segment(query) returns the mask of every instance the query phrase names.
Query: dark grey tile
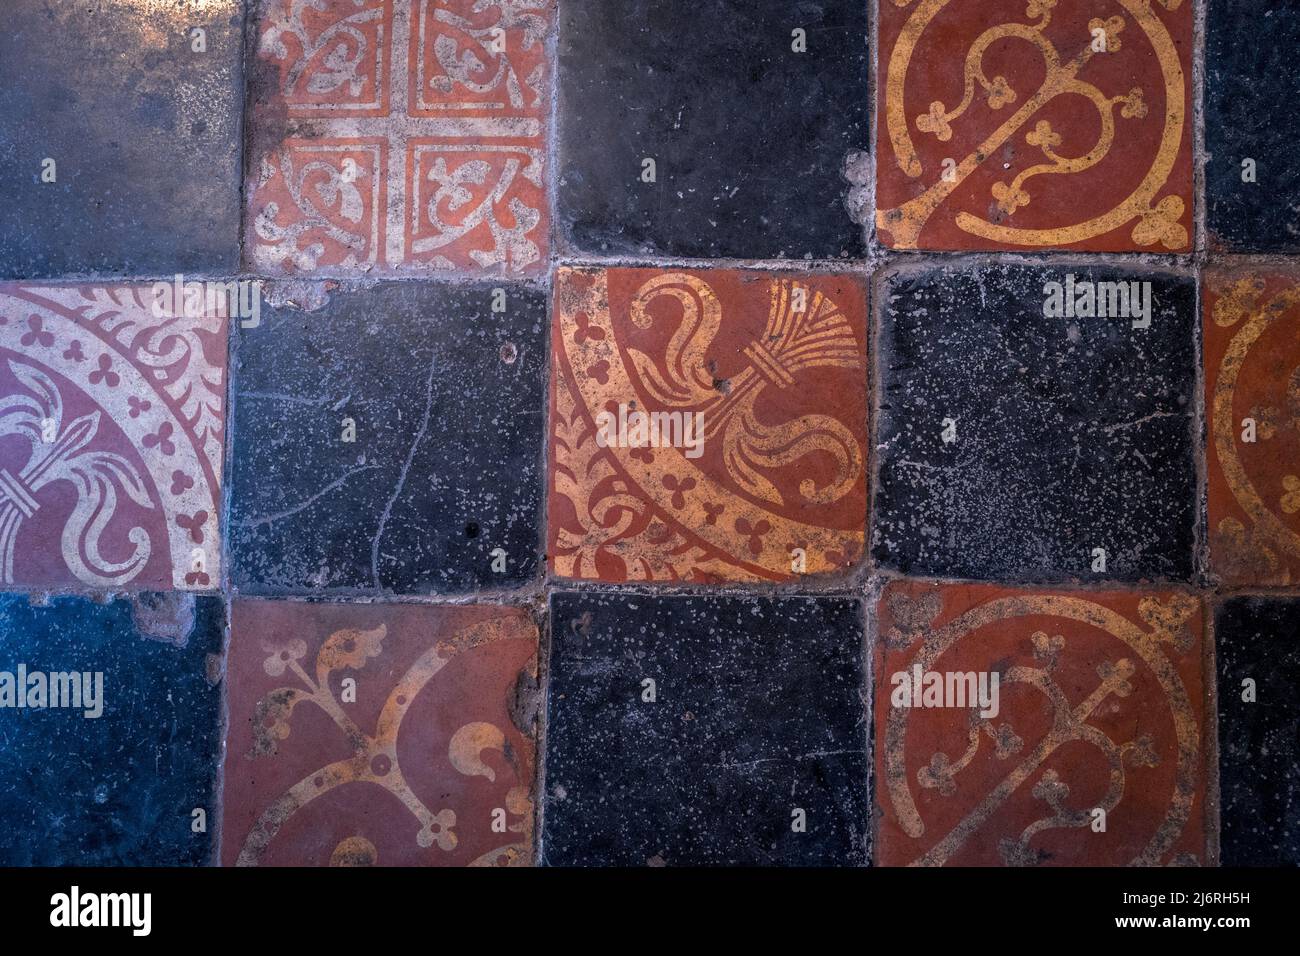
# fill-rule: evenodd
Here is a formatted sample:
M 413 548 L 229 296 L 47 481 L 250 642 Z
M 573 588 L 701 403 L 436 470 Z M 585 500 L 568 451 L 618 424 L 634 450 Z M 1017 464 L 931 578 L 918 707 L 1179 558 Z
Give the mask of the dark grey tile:
M 651 253 L 690 257 L 786 258 L 855 258 L 864 252 L 863 231 L 849 212 L 864 184 L 869 135 L 868 5 L 858 0 L 633 0 L 561 0 L 559 35 L 559 217 L 564 236 L 574 249 L 591 254 Z M 655 182 L 641 180 L 646 159 L 654 160 Z M 795 30 L 803 33 L 807 51 L 797 53 Z
M 864 701 L 863 610 L 860 601 L 845 598 L 665 597 L 558 592 L 551 597 L 551 647 L 543 847 L 544 861 L 552 865 L 850 865 L 866 863 L 868 819 L 867 720 Z
M 179 272 L 234 272 L 238 267 L 240 214 L 243 0 L 210 0 L 204 3 L 126 3 L 107 0 L 6 0 L 0 7 L 0 276 L 41 277 L 72 274 L 157 275 Z M 54 182 L 43 181 L 47 160 L 53 160 Z
M 1226 866 L 1300 865 L 1300 704 L 1295 693 L 1300 681 L 1300 599 L 1242 598 L 1225 601 L 1215 611 L 1215 633 L 1218 691 L 1221 863 Z
M 220 749 L 220 679 L 225 620 L 222 599 L 173 594 L 101 603 L 78 597 L 58 597 L 45 607 L 33 607 L 23 595 L 0 595 L 0 843 L 0 866 L 202 865 L 211 860 L 217 815 L 216 780 Z M 44 684 L 43 706 L 36 706 L 36 692 Z M 77 702 L 72 690 L 88 693 Z
M 1193 446 L 1195 371 L 1196 288 L 1192 277 L 1088 267 L 959 264 L 905 268 L 885 277 L 879 285 L 879 402 L 877 453 L 879 476 L 873 511 L 872 553 L 884 566 L 909 574 L 1015 581 L 1185 580 L 1191 576 L 1196 488 Z M 1051 293 L 1082 305 L 1086 289 L 1110 292 L 1099 283 L 1133 283 L 1150 292 L 1149 328 L 1133 308 L 1128 316 L 1047 315 Z
M 1300 5 L 1269 0 L 1210 0 L 1207 18 L 1205 108 L 1207 226 L 1212 247 L 1241 252 L 1300 252 L 1300 156 L 1293 145 L 1300 136 L 1300 119 L 1293 105 L 1300 99 L 1300 71 L 1295 62 L 1300 44 Z
M 229 534 L 232 584 L 247 593 L 448 593 L 515 585 L 532 577 L 539 565 L 546 303 L 544 290 L 529 286 L 459 286 L 420 282 L 386 282 L 366 288 L 334 289 L 316 312 L 289 305 L 264 307 L 259 327 L 239 329 L 233 353 L 234 387 Z M 498 288 L 505 312 L 491 311 Z

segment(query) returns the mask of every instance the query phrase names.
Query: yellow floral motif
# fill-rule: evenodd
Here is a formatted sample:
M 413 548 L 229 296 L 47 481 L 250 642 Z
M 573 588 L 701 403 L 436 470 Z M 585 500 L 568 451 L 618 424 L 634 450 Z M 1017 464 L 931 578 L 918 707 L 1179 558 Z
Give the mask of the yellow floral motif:
M 1132 239 L 1141 246 L 1148 246 L 1160 243 L 1169 249 L 1177 249 L 1185 247 L 1188 242 L 1188 231 L 1180 222 L 1186 207 L 1181 197 L 1172 195 L 1162 200 L 1155 208 L 1146 212 L 1140 222 L 1136 224 L 1132 232 Z
M 1283 487 L 1285 491 L 1280 500 L 1281 509 L 1288 514 L 1293 514 L 1300 510 L 1300 478 L 1294 475 L 1285 475 L 1282 480 Z

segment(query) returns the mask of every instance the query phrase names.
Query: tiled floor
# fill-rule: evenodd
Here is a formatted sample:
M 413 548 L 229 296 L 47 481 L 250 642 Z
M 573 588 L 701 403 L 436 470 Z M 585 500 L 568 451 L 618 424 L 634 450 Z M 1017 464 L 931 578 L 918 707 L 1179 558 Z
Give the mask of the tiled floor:
M 626 0 L 8 0 L 0 20 L 0 865 L 631 866 L 1229 866 L 1299 862 L 1296 629 L 1300 621 L 1300 213 L 1293 6 L 1262 0 Z

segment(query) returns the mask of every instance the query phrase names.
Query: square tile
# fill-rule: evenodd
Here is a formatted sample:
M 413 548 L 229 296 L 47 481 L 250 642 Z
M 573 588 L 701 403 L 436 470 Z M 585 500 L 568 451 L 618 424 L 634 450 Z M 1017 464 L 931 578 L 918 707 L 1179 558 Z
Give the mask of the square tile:
M 186 299 L 190 291 L 225 292 L 224 284 L 184 285 L 177 300 L 175 283 L 61 286 L 9 283 L 0 288 L 0 584 L 40 589 L 218 589 L 222 580 L 221 487 L 226 410 L 227 308 L 218 298 Z
M 734 270 L 562 269 L 557 273 L 554 317 L 548 554 L 552 571 L 562 577 L 610 581 L 776 581 L 843 570 L 862 556 L 866 518 L 866 289 L 859 278 L 846 275 L 747 272 Z
M 1196 286 L 1191 276 L 1087 266 L 962 265 L 934 267 L 917 264 L 884 276 L 880 288 L 879 478 L 873 510 L 873 553 L 882 564 L 907 574 L 998 580 L 1187 580 L 1192 574 L 1196 492 L 1194 449 Z
M 1188 593 L 1158 592 L 1009 590 L 999 587 L 892 582 L 879 601 L 875 667 L 876 863 L 887 866 L 1196 865 L 1205 862 L 1206 762 L 1201 605 Z
M 547 130 L 551 99 L 551 69 L 548 50 L 553 0 L 273 0 L 253 0 L 257 52 L 252 74 L 252 143 L 247 185 L 246 256 L 248 267 L 271 274 L 306 273 L 349 275 L 377 272 L 531 275 L 544 271 L 548 257 Z
M 791 3 L 786 0 L 560 0 L 557 204 L 562 235 L 574 251 L 594 255 L 645 254 L 700 258 L 860 258 L 865 252 L 864 212 L 870 178 L 868 7 L 858 0 Z
M 102 603 L 79 597 L 58 597 L 45 606 L 32 606 L 24 595 L 0 594 L 0 803 L 0 866 L 173 866 L 206 864 L 214 854 L 221 713 L 220 669 L 226 616 L 220 598 L 170 593 Z
M 1300 803 L 1300 707 L 1294 690 L 1300 683 L 1300 646 L 1295 638 L 1300 626 L 1300 600 L 1244 597 L 1223 601 L 1215 612 L 1215 648 L 1218 677 L 1218 707 L 1221 863 L 1225 866 L 1300 865 L 1300 821 L 1294 808 Z
M 0 7 L 0 209 L 0 277 L 31 278 L 79 274 L 170 275 L 176 272 L 228 274 L 238 269 L 240 224 L 243 0 L 207 0 L 201 3 L 122 2 L 118 0 L 6 0 Z
M 523 609 L 485 606 L 338 605 L 236 600 L 232 610 L 229 723 L 224 781 L 223 864 L 289 866 L 531 865 L 532 860 L 538 631 Z
M 543 858 L 550 865 L 606 866 L 769 865 L 861 865 L 867 861 L 868 766 L 863 653 L 863 605 L 849 598 L 647 596 L 560 592 L 552 595 Z
M 236 590 L 260 594 L 314 593 L 401 594 L 448 593 L 515 586 L 534 577 L 540 564 L 546 296 L 541 289 L 519 285 L 500 287 L 386 281 L 367 288 L 338 288 L 285 301 L 292 291 L 270 291 L 260 327 L 240 330 L 237 342 L 230 514 L 231 578 Z
M 1290 105 L 1300 98 L 1300 74 L 1295 65 L 1295 51 L 1300 45 L 1300 7 L 1267 0 L 1208 0 L 1206 35 L 1205 117 L 1207 230 L 1212 248 L 1245 252 L 1300 252 L 1300 159 L 1292 148 L 1300 132 L 1300 123 Z
M 1300 316 L 1300 273 L 1242 267 L 1207 271 L 1205 283 L 1204 349 L 1208 438 L 1207 501 L 1212 571 L 1228 586 L 1288 585 L 1300 578 L 1300 469 L 1300 354 L 1295 332 Z
M 1193 228 L 1192 79 L 1194 4 L 1185 0 L 983 0 L 979 3 L 921 3 L 880 0 L 877 92 L 876 230 L 881 243 L 895 249 L 973 249 L 1189 252 Z

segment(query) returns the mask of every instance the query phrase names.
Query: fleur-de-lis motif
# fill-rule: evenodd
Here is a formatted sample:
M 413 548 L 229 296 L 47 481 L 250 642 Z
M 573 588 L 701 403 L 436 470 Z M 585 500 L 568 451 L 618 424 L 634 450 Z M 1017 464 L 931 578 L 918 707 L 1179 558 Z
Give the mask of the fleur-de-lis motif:
M 706 438 L 722 437 L 723 455 L 730 477 L 749 494 L 777 505 L 785 503 L 781 492 L 763 471 L 783 468 L 816 451 L 828 454 L 836 465 L 831 479 L 820 488 L 812 479 L 801 480 L 799 491 L 804 500 L 822 505 L 837 500 L 850 491 L 862 470 L 862 452 L 850 429 L 833 417 L 814 414 L 773 426 L 759 418 L 754 407 L 765 388 L 789 389 L 807 371 L 825 367 L 858 368 L 861 363 L 859 347 L 845 314 L 820 292 L 803 288 L 797 297 L 792 282 L 777 279 L 771 283 L 769 316 L 763 334 L 742 349 L 749 365 L 731 378 L 725 392 L 718 389 L 705 356 L 721 325 L 721 305 L 707 282 L 685 273 L 667 273 L 649 280 L 638 291 L 631 304 L 631 321 L 643 330 L 653 323 L 648 304 L 662 296 L 678 301 L 683 316 L 661 363 L 639 349 L 629 348 L 629 356 L 649 394 L 664 406 L 702 412 Z
M 55 383 L 42 372 L 11 360 L 7 367 L 27 391 L 0 398 L 0 436 L 21 436 L 31 448 L 27 462 L 15 475 L 0 467 L 0 577 L 7 584 L 14 583 L 15 546 L 21 525 L 41 508 L 40 492 L 54 482 L 65 481 L 75 489 L 78 498 L 62 530 L 62 554 L 72 574 L 85 584 L 97 587 L 120 585 L 132 580 L 148 562 L 152 546 L 147 532 L 137 525 L 126 533 L 132 551 L 121 561 L 110 561 L 101 554 L 100 539 L 117 509 L 119 491 L 144 510 L 154 507 L 141 475 L 129 461 L 114 453 L 86 450 L 97 439 L 101 414 L 98 410 L 65 423 L 62 397 Z M 54 441 L 43 442 L 47 423 L 53 423 Z M 30 334 L 47 334 L 34 327 Z

